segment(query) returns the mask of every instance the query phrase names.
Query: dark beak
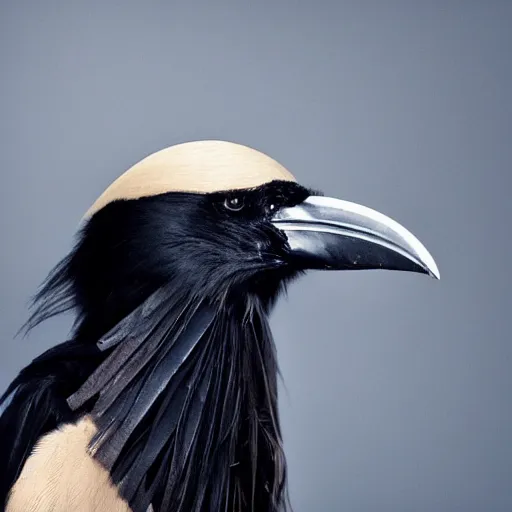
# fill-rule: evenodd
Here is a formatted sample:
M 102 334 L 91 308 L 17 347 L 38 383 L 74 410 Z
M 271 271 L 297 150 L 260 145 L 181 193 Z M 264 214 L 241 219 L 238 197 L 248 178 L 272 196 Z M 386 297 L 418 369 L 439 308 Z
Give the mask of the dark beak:
M 397 222 L 374 210 L 354 203 L 322 196 L 311 196 L 297 206 L 280 209 L 273 218 L 271 222 L 285 234 L 288 240 L 291 261 L 302 268 L 342 270 L 355 269 L 385 269 L 415 272 L 427 274 L 440 280 L 439 270 L 433 258 L 420 241 L 411 233 Z

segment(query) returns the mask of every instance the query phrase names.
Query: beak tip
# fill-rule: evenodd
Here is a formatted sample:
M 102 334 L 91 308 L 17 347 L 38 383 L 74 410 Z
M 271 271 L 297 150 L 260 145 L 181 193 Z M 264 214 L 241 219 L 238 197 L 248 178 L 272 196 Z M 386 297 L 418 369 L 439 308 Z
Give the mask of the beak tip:
M 440 280 L 440 272 L 436 262 L 431 254 L 421 242 L 411 234 L 410 238 L 413 242 L 416 250 L 416 256 L 421 265 L 424 269 L 425 273 L 429 275 L 436 280 Z
M 432 260 L 430 264 L 431 265 L 426 266 L 427 273 L 433 278 L 437 280 L 440 280 L 440 272 L 437 265 L 433 259 Z
M 439 271 L 435 272 L 430 272 L 431 277 L 432 277 L 437 280 L 440 280 L 440 275 Z

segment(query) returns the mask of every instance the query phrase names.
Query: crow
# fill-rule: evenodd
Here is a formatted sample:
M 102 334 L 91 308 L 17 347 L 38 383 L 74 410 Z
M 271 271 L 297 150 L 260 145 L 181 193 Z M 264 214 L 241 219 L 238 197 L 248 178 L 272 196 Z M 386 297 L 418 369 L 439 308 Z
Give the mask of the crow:
M 73 310 L 76 320 L 68 340 L 49 349 L 20 371 L 0 400 L 0 504 L 9 512 L 148 512 L 274 512 L 288 510 L 287 472 L 278 411 L 278 362 L 268 318 L 275 303 L 288 284 L 308 270 L 386 269 L 423 273 L 439 279 L 439 271 L 431 255 L 415 236 L 389 217 L 363 206 L 327 196 L 298 184 L 292 174 L 272 158 L 252 148 L 226 141 L 195 141 L 171 146 L 146 157 L 113 182 L 87 212 L 72 251 L 52 270 L 33 299 L 32 312 L 24 328 L 28 331 L 52 316 Z

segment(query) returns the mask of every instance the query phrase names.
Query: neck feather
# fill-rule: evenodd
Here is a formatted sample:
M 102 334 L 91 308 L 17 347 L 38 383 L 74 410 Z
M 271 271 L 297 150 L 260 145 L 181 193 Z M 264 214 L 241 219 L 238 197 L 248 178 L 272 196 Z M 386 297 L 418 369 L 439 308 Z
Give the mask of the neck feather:
M 254 297 L 238 302 L 228 300 L 211 302 L 192 297 L 177 297 L 169 287 L 162 287 L 98 341 L 98 346 L 107 356 L 77 392 L 67 400 L 73 410 L 88 406 L 99 431 L 90 445 L 91 454 L 109 470 L 122 495 L 135 512 L 145 512 L 152 503 L 154 510 L 169 510 L 174 512 L 231 511 L 262 511 L 275 512 L 287 509 L 286 470 L 278 414 L 277 378 L 278 374 L 275 347 L 268 323 L 265 305 Z

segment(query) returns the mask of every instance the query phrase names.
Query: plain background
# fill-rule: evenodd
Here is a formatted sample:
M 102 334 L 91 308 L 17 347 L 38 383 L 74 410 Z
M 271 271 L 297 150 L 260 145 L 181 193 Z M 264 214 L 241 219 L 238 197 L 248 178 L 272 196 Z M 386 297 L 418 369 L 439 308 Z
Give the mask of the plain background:
M 281 407 L 293 505 L 298 512 L 503 512 L 512 510 L 512 345 L 510 337 L 511 304 L 512 64 L 512 1 L 234 1 L 46 2 L 14 0 L 0 2 L 0 232 L 2 264 L 0 268 L 0 388 L 4 388 L 22 366 L 46 347 L 66 339 L 70 318 L 49 321 L 26 340 L 12 338 L 27 316 L 27 301 L 51 267 L 69 250 L 82 214 L 113 179 L 148 153 L 179 142 L 209 138 L 232 140 L 256 147 L 282 162 L 305 184 L 335 196 L 374 207 L 403 223 L 423 241 L 439 263 L 441 282 L 419 275 L 389 272 L 312 273 L 292 286 L 288 299 L 281 301 L 272 319 L 284 380 Z

